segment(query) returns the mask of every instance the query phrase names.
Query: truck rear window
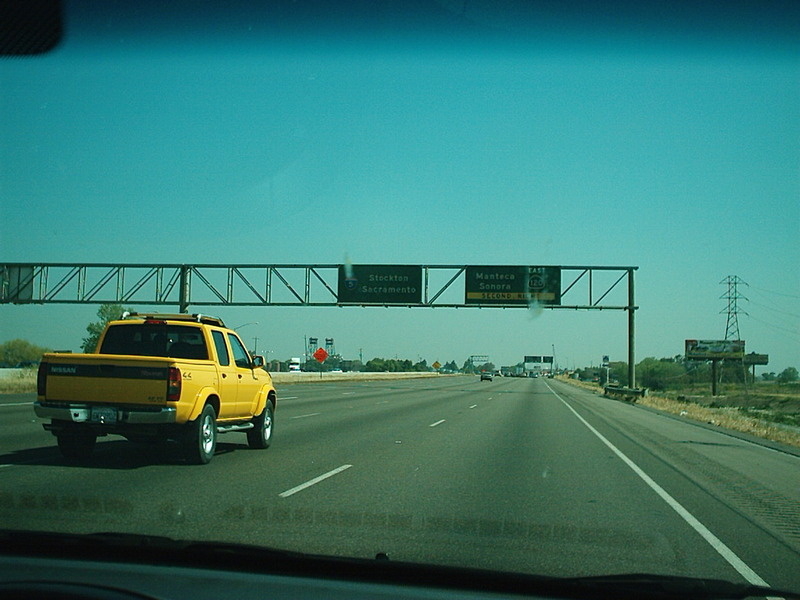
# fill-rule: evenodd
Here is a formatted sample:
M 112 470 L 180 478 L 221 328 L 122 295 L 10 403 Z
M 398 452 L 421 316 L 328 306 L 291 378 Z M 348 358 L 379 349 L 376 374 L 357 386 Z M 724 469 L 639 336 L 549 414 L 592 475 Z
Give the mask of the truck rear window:
M 107 331 L 100 349 L 101 354 L 152 356 L 194 359 L 208 359 L 208 353 L 202 332 L 199 328 L 192 326 L 157 324 L 142 324 L 140 325 L 111 325 Z

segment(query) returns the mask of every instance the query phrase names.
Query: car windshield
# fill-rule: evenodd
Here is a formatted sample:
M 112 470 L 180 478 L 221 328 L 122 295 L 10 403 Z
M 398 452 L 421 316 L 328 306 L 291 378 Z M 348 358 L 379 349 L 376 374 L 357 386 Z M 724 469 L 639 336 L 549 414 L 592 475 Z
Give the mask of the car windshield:
M 561 576 L 645 573 L 713 578 L 800 590 L 800 271 L 800 5 L 793 2 L 555 2 L 512 0 L 117 2 L 35 2 L 3 22 L 0 90 L 0 528 L 83 533 L 108 531 L 233 542 L 318 553 Z M 228 327 L 204 324 L 114 325 L 99 356 L 92 354 L 105 325 L 130 311 L 212 313 Z M 135 371 L 143 356 L 171 358 L 170 369 Z

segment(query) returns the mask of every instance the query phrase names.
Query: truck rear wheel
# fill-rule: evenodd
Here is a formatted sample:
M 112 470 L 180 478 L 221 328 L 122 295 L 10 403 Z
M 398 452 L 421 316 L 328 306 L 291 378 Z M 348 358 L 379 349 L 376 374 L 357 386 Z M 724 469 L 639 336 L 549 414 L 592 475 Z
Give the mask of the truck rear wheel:
M 212 405 L 206 404 L 199 417 L 194 421 L 187 424 L 188 431 L 185 441 L 185 448 L 187 460 L 192 463 L 197 464 L 207 464 L 213 457 L 215 451 L 217 438 L 216 413 Z
M 252 421 L 254 426 L 252 429 L 247 430 L 247 438 L 249 447 L 255 449 L 264 449 L 268 448 L 271 442 L 274 424 L 274 414 L 272 402 L 267 402 L 264 409 L 260 415 L 254 417 Z
M 92 455 L 97 436 L 89 431 L 73 431 L 65 430 L 57 434 L 57 441 L 59 449 L 63 457 L 69 459 L 87 459 Z

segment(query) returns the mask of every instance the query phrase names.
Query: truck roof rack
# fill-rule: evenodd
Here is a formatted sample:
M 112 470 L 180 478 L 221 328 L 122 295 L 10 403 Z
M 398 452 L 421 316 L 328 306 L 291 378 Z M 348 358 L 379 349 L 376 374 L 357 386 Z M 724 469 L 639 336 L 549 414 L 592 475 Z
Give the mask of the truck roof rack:
M 158 313 L 151 313 L 127 312 L 122 313 L 121 319 L 140 319 L 149 320 L 194 322 L 222 327 L 226 327 L 224 323 L 220 318 L 195 313 L 191 314 L 182 313 L 178 314 Z

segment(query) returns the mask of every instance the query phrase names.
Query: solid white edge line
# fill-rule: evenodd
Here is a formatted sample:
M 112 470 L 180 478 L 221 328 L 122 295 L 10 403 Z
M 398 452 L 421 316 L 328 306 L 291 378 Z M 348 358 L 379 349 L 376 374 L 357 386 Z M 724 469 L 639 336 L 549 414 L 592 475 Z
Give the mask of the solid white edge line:
M 629 467 L 660 497 L 700 535 L 711 545 L 713 549 L 735 569 L 750 584 L 768 587 L 770 585 L 756 573 L 727 546 L 676 500 L 650 477 L 645 472 L 582 417 L 556 392 L 545 382 L 548 388 L 584 425 L 608 447 Z
M 350 464 L 346 464 L 302 484 L 279 494 L 279 496 L 285 498 L 316 484 L 343 471 L 352 467 Z
M 441 420 L 436 422 L 429 425 L 429 427 L 434 427 L 439 425 L 445 422 L 447 420 L 443 419 Z
M 19 402 L 17 403 L 6 403 L 0 404 L 0 409 L 1 407 L 14 406 L 18 406 L 33 405 L 33 402 Z

